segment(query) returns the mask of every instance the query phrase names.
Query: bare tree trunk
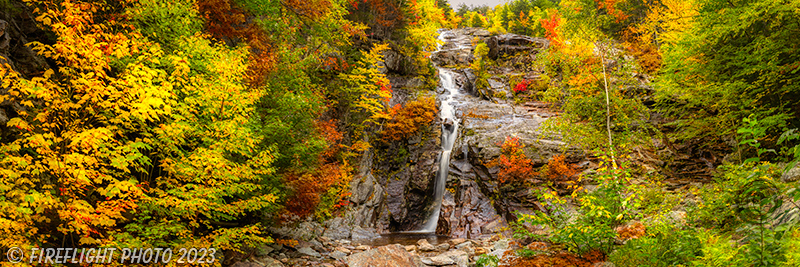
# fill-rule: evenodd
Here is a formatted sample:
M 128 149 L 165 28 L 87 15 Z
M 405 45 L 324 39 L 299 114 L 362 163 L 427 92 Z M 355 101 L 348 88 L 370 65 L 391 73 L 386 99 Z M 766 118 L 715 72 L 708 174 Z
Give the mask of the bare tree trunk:
M 606 72 L 605 55 L 605 47 L 601 46 L 598 41 L 596 44 L 600 50 L 602 70 L 603 70 L 604 85 L 606 102 L 606 124 L 608 140 L 613 169 L 617 169 L 617 165 L 615 159 L 613 141 L 611 132 L 610 121 L 610 111 L 609 88 L 608 81 Z

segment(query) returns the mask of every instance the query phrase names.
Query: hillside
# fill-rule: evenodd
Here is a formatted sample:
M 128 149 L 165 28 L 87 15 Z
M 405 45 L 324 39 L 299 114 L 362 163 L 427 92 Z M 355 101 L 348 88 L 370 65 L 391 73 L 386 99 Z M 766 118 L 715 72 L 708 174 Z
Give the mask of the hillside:
M 188 262 L 195 265 L 232 266 L 796 266 L 800 265 L 800 116 L 800 55 L 796 37 L 800 31 L 800 3 L 795 1 L 641 0 L 516 0 L 493 7 L 452 7 L 444 0 L 123 0 L 0 0 L 0 245 L 7 256 L 2 265 L 87 265 L 91 260 L 82 252 L 116 249 L 121 253 L 94 261 L 94 265 L 178 264 L 179 251 L 198 251 Z M 156 261 L 122 253 L 137 248 L 175 251 L 175 258 Z M 65 257 L 61 251 L 83 251 Z

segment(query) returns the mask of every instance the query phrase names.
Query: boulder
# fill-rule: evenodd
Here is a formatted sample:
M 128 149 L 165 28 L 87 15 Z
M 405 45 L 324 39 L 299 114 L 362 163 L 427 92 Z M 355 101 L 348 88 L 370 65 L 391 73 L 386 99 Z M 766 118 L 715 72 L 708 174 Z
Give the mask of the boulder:
M 347 254 L 341 251 L 336 250 L 336 251 L 331 252 L 328 256 L 334 259 L 339 260 L 344 260 L 347 256 Z
M 324 228 L 319 223 L 311 221 L 306 221 L 298 224 L 294 226 L 290 225 L 287 225 L 279 227 L 271 227 L 270 230 L 273 233 L 282 236 L 301 241 L 309 241 L 321 235 Z
M 451 265 L 455 263 L 455 261 L 449 257 L 439 255 L 441 256 L 429 257 L 425 257 L 421 258 L 421 260 L 424 264 L 432 266 L 438 266 Z
M 354 254 L 347 257 L 347 264 L 351 267 L 424 267 L 419 259 L 411 254 L 403 248 L 403 246 L 395 244 L 396 245 L 390 245 L 378 247 L 374 249 Z
M 321 256 L 320 253 L 310 247 L 303 247 L 299 249 L 298 248 L 298 253 L 309 256 L 315 257 L 319 257 Z
M 470 52 L 470 48 L 452 48 L 452 49 L 437 51 L 432 55 L 431 60 L 440 66 L 457 67 L 465 67 L 472 63 L 473 58 Z
M 477 30 L 472 33 L 472 35 L 476 37 L 480 37 L 485 38 L 491 36 L 491 32 L 490 32 L 487 30 L 482 28 L 478 28 Z
M 489 49 L 488 56 L 494 60 L 506 55 L 513 55 L 521 52 L 534 53 L 538 51 L 542 51 L 549 46 L 549 41 L 544 38 L 532 37 L 515 34 L 505 34 L 493 36 L 486 41 L 487 45 Z
M 341 247 L 337 247 L 333 250 L 342 252 L 346 254 L 350 254 L 351 252 L 351 250 L 347 248 L 340 246 Z
M 509 248 L 509 240 L 507 239 L 503 239 L 496 241 L 493 246 L 492 250 L 505 250 Z
M 427 252 L 436 250 L 436 248 L 425 239 L 421 239 L 417 241 L 418 245 L 418 249 L 423 252 Z
M 350 238 L 351 234 L 351 230 L 352 226 L 346 224 L 344 218 L 340 217 L 337 217 L 332 219 L 325 222 L 326 228 L 323 233 L 323 237 L 324 237 L 336 240 L 346 239 Z
M 485 234 L 489 234 L 501 232 L 503 230 L 508 228 L 508 225 L 505 220 L 501 219 L 502 218 L 498 218 L 485 224 L 481 226 L 481 232 Z
M 794 182 L 800 180 L 800 164 L 798 164 L 798 165 L 791 169 L 785 173 L 781 176 L 782 181 L 787 183 Z
M 468 247 L 472 247 L 474 246 L 472 242 L 464 242 L 455 246 L 456 249 L 463 249 Z
M 383 62 L 379 63 L 379 70 L 383 73 L 393 73 L 402 75 L 413 74 L 416 70 L 415 65 L 412 59 L 393 49 L 389 49 L 382 52 L 383 58 Z
M 454 122 L 453 120 L 449 118 L 445 118 L 443 121 L 443 125 L 447 130 L 452 132 L 454 124 Z
M 268 245 L 261 245 L 255 252 L 256 256 L 266 256 L 270 253 L 275 250 L 274 248 Z
M 356 178 L 351 183 L 351 195 L 350 200 L 357 204 L 361 204 L 366 202 L 372 194 L 374 189 L 375 180 L 371 172 L 370 172 L 360 179 Z
M 456 247 L 461 244 L 466 242 L 469 240 L 462 238 L 455 238 L 448 240 L 448 243 L 452 246 L 456 246 Z
M 772 222 L 773 226 L 783 225 L 788 224 L 792 224 L 800 222 L 800 208 L 797 207 L 800 206 L 800 201 L 794 201 L 788 196 L 784 196 L 784 201 L 781 206 L 774 211 L 772 215 Z
M 262 258 L 257 258 L 253 260 L 259 263 L 264 267 L 284 267 L 285 265 L 278 260 L 275 259 L 270 257 L 260 257 Z
M 352 239 L 355 240 L 373 240 L 379 238 L 380 238 L 380 234 L 377 233 L 374 229 L 368 228 L 366 229 L 359 226 L 355 226 L 352 231 Z
M 445 257 L 447 257 L 453 260 L 455 265 L 459 267 L 464 267 L 468 266 L 469 262 L 469 257 L 467 253 L 463 251 L 457 250 L 452 250 L 444 253 L 438 256 Z

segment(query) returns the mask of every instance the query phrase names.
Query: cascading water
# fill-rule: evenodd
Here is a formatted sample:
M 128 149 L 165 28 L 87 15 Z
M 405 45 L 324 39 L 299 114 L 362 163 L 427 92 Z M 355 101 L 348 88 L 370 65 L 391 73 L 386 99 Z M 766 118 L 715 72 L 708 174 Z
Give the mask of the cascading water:
M 443 90 L 443 99 L 441 99 L 440 112 L 440 117 L 442 121 L 442 135 L 441 137 L 442 151 L 439 157 L 439 170 L 435 178 L 435 182 L 433 199 L 434 203 L 431 213 L 419 232 L 434 233 L 436 229 L 442 204 L 442 199 L 445 189 L 445 183 L 449 172 L 450 156 L 457 136 L 460 119 L 457 118 L 455 105 L 458 101 L 454 98 L 460 94 L 459 90 L 456 86 L 454 76 L 450 70 L 442 67 L 436 66 L 439 73 L 440 81 L 440 85 Z M 439 40 L 443 41 L 445 35 L 450 32 L 445 31 L 439 36 Z

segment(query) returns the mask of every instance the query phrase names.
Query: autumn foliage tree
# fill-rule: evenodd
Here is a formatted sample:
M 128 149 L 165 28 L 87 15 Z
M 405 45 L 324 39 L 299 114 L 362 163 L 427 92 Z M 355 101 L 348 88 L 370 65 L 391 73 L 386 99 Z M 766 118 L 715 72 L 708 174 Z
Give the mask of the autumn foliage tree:
M 786 128 L 794 128 L 800 125 L 797 115 L 800 108 L 795 104 L 800 96 L 800 56 L 797 52 L 795 41 L 800 26 L 796 22 L 800 17 L 796 11 L 800 4 L 792 1 L 738 1 L 730 2 L 710 0 L 679 3 L 668 1 L 665 9 L 653 9 L 667 19 L 676 17 L 676 11 L 687 10 L 686 14 L 697 14 L 697 16 L 684 18 L 668 23 L 657 36 L 663 43 L 661 47 L 664 57 L 664 68 L 659 84 L 659 95 L 663 109 L 676 119 L 676 123 L 681 129 L 676 137 L 680 139 L 706 137 L 721 142 L 736 135 L 735 130 L 740 127 L 743 119 L 753 115 L 762 118 L 774 139 Z
M 247 50 L 216 45 L 199 32 L 175 32 L 171 52 L 163 51 L 161 45 L 142 35 L 132 24 L 99 18 L 124 11 L 85 1 L 43 1 L 34 3 L 38 6 L 37 20 L 56 37 L 54 44 L 33 43 L 33 49 L 61 67 L 30 79 L 22 78 L 4 65 L 5 83 L 10 93 L 1 98 L 26 104 L 30 110 L 8 122 L 19 130 L 14 139 L 1 143 L 0 178 L 2 182 L 3 246 L 39 247 L 62 246 L 67 241 L 73 246 L 141 246 L 164 247 L 208 246 L 223 250 L 239 250 L 246 244 L 269 242 L 259 220 L 248 219 L 275 208 L 278 195 L 269 182 L 275 170 L 272 166 L 275 156 L 270 149 L 259 146 L 261 138 L 254 129 L 258 122 L 252 116 L 256 102 L 265 92 L 246 86 Z M 134 11 L 154 7 L 139 3 L 122 2 L 120 8 L 130 8 L 129 18 L 148 13 Z
M 418 133 L 421 128 L 431 124 L 438 114 L 435 99 L 434 97 L 425 97 L 408 102 L 404 105 L 399 104 L 391 108 L 389 112 L 391 119 L 384 125 L 384 129 L 382 135 L 385 140 L 393 140 L 395 141 L 404 140 Z
M 555 155 L 548 161 L 543 174 L 545 181 L 549 182 L 558 189 L 563 189 L 561 190 L 569 189 L 578 184 L 578 168 L 566 161 L 566 156 L 559 154 L 561 155 Z
M 352 171 L 344 152 L 350 152 L 335 121 L 320 119 L 330 105 L 351 105 L 386 115 L 385 99 L 392 95 L 388 81 L 374 67 L 378 52 L 368 53 L 362 64 L 348 64 L 353 58 L 342 58 L 332 71 L 352 74 L 328 83 L 318 78 L 320 66 L 353 38 L 363 37 L 363 25 L 343 19 L 346 9 L 339 2 L 319 0 L 312 3 L 297 1 L 258 3 L 247 1 L 124 1 L 111 5 L 99 1 L 45 0 L 28 2 L 42 28 L 54 39 L 29 44 L 33 50 L 57 67 L 40 73 L 17 74 L 8 64 L 0 67 L 6 94 L 0 95 L 0 100 L 21 104 L 25 109 L 7 123 L 12 130 L 0 143 L 0 234 L 0 247 L 108 246 L 115 247 L 213 247 L 221 251 L 238 251 L 256 244 L 271 242 L 262 224 L 280 209 L 289 192 L 295 191 L 299 199 L 316 195 L 308 204 L 308 213 L 321 211 L 329 217 L 331 208 L 343 205 Z M 255 16 L 274 23 L 252 23 Z M 276 31 L 286 33 L 278 37 L 267 33 Z
M 533 171 L 532 161 L 525 155 L 523 151 L 524 145 L 515 137 L 506 137 L 505 141 L 501 145 L 501 155 L 490 165 L 499 167 L 499 170 L 497 176 L 500 184 L 514 184 L 523 182 L 532 177 Z

